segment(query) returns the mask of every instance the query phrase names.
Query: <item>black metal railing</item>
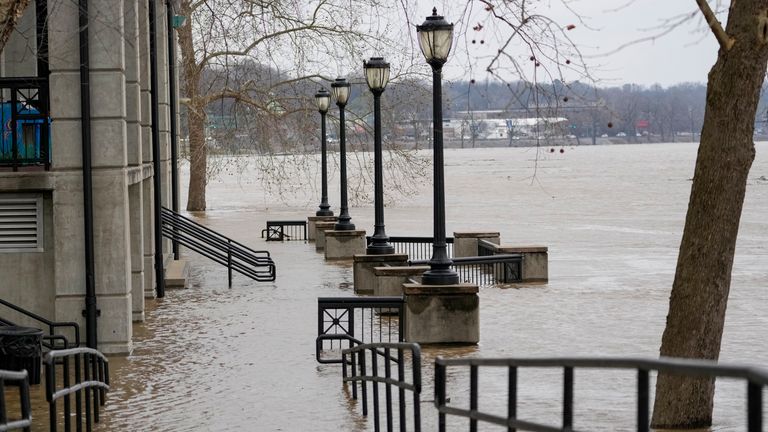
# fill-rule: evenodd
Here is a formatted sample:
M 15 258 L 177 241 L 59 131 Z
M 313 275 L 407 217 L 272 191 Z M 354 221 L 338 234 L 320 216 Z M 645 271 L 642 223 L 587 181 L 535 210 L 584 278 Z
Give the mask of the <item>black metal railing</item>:
M 162 235 L 228 268 L 228 286 L 232 287 L 232 273 L 235 271 L 258 281 L 274 281 L 276 277 L 276 271 L 275 264 L 268 251 L 256 251 L 236 241 L 222 235 L 167 208 L 162 208 Z
M 266 239 L 266 241 L 285 241 L 308 240 L 307 229 L 307 222 L 303 220 L 294 220 L 292 221 L 283 220 L 279 221 L 266 221 L 266 228 L 261 233 L 261 237 Z
M 700 360 L 664 358 L 657 359 L 607 358 L 551 358 L 529 359 L 508 358 L 496 359 L 446 359 L 438 357 L 435 362 L 435 405 L 439 413 L 438 418 L 439 432 L 446 431 L 446 415 L 468 419 L 470 431 L 476 431 L 478 423 L 492 424 L 506 427 L 510 431 L 524 430 L 529 431 L 574 431 L 574 369 L 620 369 L 637 371 L 636 390 L 637 394 L 636 415 L 636 431 L 649 432 L 650 406 L 649 375 L 651 371 L 691 376 L 733 378 L 745 380 L 747 384 L 747 432 L 762 432 L 762 393 L 768 382 L 768 373 L 763 370 L 747 367 L 737 367 Z M 518 371 L 522 368 L 560 368 L 563 372 L 562 424 L 558 427 L 517 418 L 518 398 Z M 507 368 L 507 416 L 483 412 L 478 405 L 479 386 L 478 371 L 482 367 Z M 449 375 L 447 368 L 469 367 L 469 407 L 450 406 L 450 397 L 445 389 Z M 528 399 L 527 404 L 533 403 Z
M 49 424 L 51 432 L 56 432 L 61 418 L 66 432 L 71 431 L 72 409 L 72 397 L 74 393 L 75 422 L 76 430 L 81 431 L 84 422 L 88 431 L 92 429 L 92 424 L 100 422 L 100 409 L 106 402 L 106 393 L 109 389 L 109 364 L 107 358 L 100 352 L 93 349 L 81 347 L 72 349 L 52 351 L 46 354 L 44 359 L 45 369 L 45 384 L 46 400 L 49 405 Z M 63 398 L 63 409 L 61 413 L 57 410 L 57 402 Z M 58 389 L 57 376 L 57 368 L 61 375 L 62 387 Z M 69 368 L 74 365 L 74 369 Z
M 0 304 L 20 314 L 45 326 L 48 330 L 48 334 L 43 336 L 43 346 L 49 350 L 70 348 L 71 347 L 79 347 L 80 335 L 79 325 L 74 322 L 54 322 L 32 312 L 22 308 L 5 300 L 0 299 Z M 0 325 L 15 325 L 17 324 L 3 316 L 0 316 Z M 71 339 L 59 332 L 59 329 L 66 329 L 70 329 L 70 335 Z
M 378 342 L 403 342 L 405 325 L 404 302 L 403 297 L 319 297 L 318 302 L 318 336 L 316 340 L 316 360 L 320 363 L 341 363 L 340 351 L 346 342 L 347 347 L 351 347 L 355 344 Z M 339 344 L 334 352 L 334 342 Z
M 389 237 L 389 242 L 395 247 L 395 253 L 408 255 L 411 260 L 429 260 L 432 256 L 433 237 L 421 237 L 399 236 Z M 453 257 L 453 249 L 454 237 L 447 237 L 446 239 L 448 256 Z M 366 240 L 367 245 L 371 242 L 371 237 L 367 235 Z
M 11 167 L 15 170 L 20 166 L 35 165 L 41 165 L 50 170 L 51 159 L 50 154 L 50 122 L 48 104 L 48 80 L 44 78 L 32 77 L 13 78 L 3 77 L 0 80 L 0 125 L 2 132 L 0 139 L 0 166 Z
M 378 432 L 381 428 L 382 421 L 381 408 L 383 408 L 386 430 L 391 431 L 396 428 L 401 431 L 407 431 L 408 416 L 415 432 L 419 432 L 421 428 L 420 403 L 421 387 L 421 357 L 419 345 L 414 343 L 374 343 L 358 345 L 342 351 L 343 383 L 351 383 L 353 399 L 358 400 L 358 384 L 362 398 L 362 411 L 364 416 L 368 415 L 369 400 L 368 389 L 370 382 L 374 420 L 374 430 Z M 406 359 L 410 357 L 410 381 L 406 371 Z M 408 407 L 406 391 L 411 393 L 412 403 Z M 384 388 L 384 400 L 381 400 L 379 388 L 381 384 Z M 393 402 L 393 390 L 397 392 L 397 406 Z M 397 369 L 397 374 L 393 373 L 393 368 Z
M 19 371 L 14 371 L 0 370 L 0 431 L 22 430 L 26 432 L 30 431 L 32 421 L 30 399 L 30 390 L 28 374 L 26 370 Z M 9 419 L 7 411 L 7 405 L 5 397 L 5 389 L 7 384 L 17 386 L 19 390 L 19 408 L 20 418 L 16 419 Z
M 512 283 L 522 281 L 522 262 L 523 258 L 522 254 L 498 254 L 490 256 L 468 257 L 453 258 L 453 263 L 452 267 L 459 275 L 461 281 L 485 286 L 501 283 Z M 427 265 L 429 260 L 410 260 L 408 265 Z

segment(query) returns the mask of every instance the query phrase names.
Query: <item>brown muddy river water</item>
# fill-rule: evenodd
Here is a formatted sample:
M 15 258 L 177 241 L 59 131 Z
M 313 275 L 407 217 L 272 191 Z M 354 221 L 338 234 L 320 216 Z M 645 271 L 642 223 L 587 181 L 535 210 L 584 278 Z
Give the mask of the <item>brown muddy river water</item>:
M 688 199 L 696 152 L 691 143 L 565 148 L 565 153 L 539 153 L 534 149 L 502 149 L 446 150 L 447 231 L 476 230 L 501 231 L 502 243 L 548 245 L 550 281 L 547 285 L 481 288 L 481 343 L 471 348 L 424 348 L 423 363 L 424 383 L 422 411 L 425 431 L 436 430 L 436 413 L 431 403 L 433 387 L 432 359 L 436 356 L 657 356 Z M 208 185 L 208 211 L 197 220 L 256 249 L 268 249 L 277 263 L 278 277 L 275 283 L 257 283 L 236 274 L 233 289 L 227 289 L 226 270 L 195 254 L 186 254 L 192 265 L 190 289 L 168 292 L 166 299 L 149 302 L 146 322 L 134 326 L 135 348 L 131 356 L 111 359 L 113 389 L 99 431 L 186 431 L 231 430 L 254 431 L 372 431 L 372 425 L 343 389 L 339 365 L 318 365 L 314 358 L 317 296 L 351 296 L 352 271 L 348 264 L 327 264 L 312 244 L 300 242 L 266 243 L 259 237 L 267 219 L 303 219 L 316 210 L 319 185 L 281 200 L 263 191 L 252 168 L 239 175 L 225 173 Z M 760 143 L 750 176 L 735 263 L 721 361 L 768 365 L 768 218 L 768 144 Z M 634 426 L 634 372 L 576 371 L 575 427 L 585 430 L 632 430 Z M 413 194 L 391 198 L 384 213 L 388 235 L 431 235 L 431 183 L 424 181 Z M 533 421 L 560 417 L 561 377 L 552 371 L 520 375 L 520 415 Z M 745 385 L 726 381 L 718 383 L 714 430 L 744 430 Z M 505 406 L 504 377 L 481 377 L 481 407 Z M 355 225 L 372 232 L 373 206 L 365 203 L 350 210 Z M 452 389 L 457 401 L 466 399 L 465 375 L 457 374 Z M 333 210 L 338 214 L 338 173 L 334 169 L 329 194 Z M 466 423 L 457 422 L 452 430 L 466 430 Z

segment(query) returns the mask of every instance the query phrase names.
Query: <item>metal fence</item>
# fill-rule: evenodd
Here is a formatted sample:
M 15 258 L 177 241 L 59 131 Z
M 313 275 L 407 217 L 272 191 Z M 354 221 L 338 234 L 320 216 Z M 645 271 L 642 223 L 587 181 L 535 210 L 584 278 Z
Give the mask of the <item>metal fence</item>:
M 406 254 L 411 260 L 429 260 L 432 256 L 433 237 L 420 237 L 396 236 L 394 237 L 389 237 L 389 241 L 395 249 L 395 253 L 400 254 Z M 454 237 L 446 237 L 447 249 L 447 253 L 449 257 L 453 257 L 453 249 Z M 370 245 L 371 237 L 366 236 L 366 243 Z
M 46 354 L 44 361 L 46 370 L 45 377 L 45 384 L 46 400 L 49 405 L 49 419 L 50 431 L 56 432 L 59 422 L 59 418 L 63 418 L 64 430 L 67 432 L 71 431 L 72 409 L 72 397 L 74 393 L 76 431 L 81 431 L 84 422 L 87 431 L 91 430 L 93 422 L 98 423 L 100 419 L 100 407 L 104 405 L 106 400 L 106 393 L 109 389 L 109 368 L 107 358 L 97 350 L 82 347 L 72 349 L 52 351 Z M 60 414 L 57 409 L 57 402 L 63 398 L 63 410 Z M 61 375 L 62 387 L 58 389 L 57 376 L 57 368 Z M 74 365 L 74 369 L 69 368 Z
M 637 397 L 636 410 L 637 414 L 636 431 L 649 432 L 650 408 L 649 371 L 689 376 L 734 378 L 746 381 L 747 399 L 747 432 L 762 432 L 762 393 L 768 382 L 768 375 L 765 371 L 753 368 L 723 365 L 708 361 L 684 359 L 580 358 L 551 358 L 529 359 L 506 358 L 502 359 L 444 359 L 438 357 L 435 362 L 435 405 L 438 411 L 438 428 L 440 432 L 446 432 L 446 415 L 456 416 L 467 419 L 470 431 L 477 431 L 478 423 L 492 424 L 506 427 L 508 431 L 574 431 L 574 369 L 620 369 L 637 371 L 636 391 Z M 550 425 L 517 419 L 518 397 L 518 370 L 522 368 L 560 368 L 563 372 L 562 425 Z M 507 416 L 483 412 L 478 405 L 479 384 L 478 371 L 480 367 L 507 368 Z M 457 371 L 448 368 L 469 368 L 469 407 L 452 407 L 446 388 L 446 383 Z
M 28 374 L 26 370 L 20 372 L 14 371 L 0 370 L 0 431 L 22 430 L 28 432 L 31 430 L 31 417 L 30 392 Z M 5 396 L 5 389 L 7 384 L 17 386 L 19 390 L 20 418 L 11 420 L 8 418 L 7 407 Z
M 351 347 L 355 344 L 378 342 L 399 342 L 403 340 L 405 324 L 404 309 L 404 301 L 402 297 L 320 297 L 318 301 L 318 336 L 316 340 L 316 358 L 319 363 L 338 363 L 342 362 L 340 351 L 345 347 Z
M 266 221 L 266 228 L 261 233 L 261 237 L 266 239 L 266 241 L 283 241 L 308 240 L 307 227 L 307 222 L 303 220 L 296 220 L 292 221 Z
M 351 383 L 353 399 L 358 400 L 358 383 L 362 400 L 362 411 L 364 416 L 368 415 L 369 401 L 368 390 L 370 382 L 374 420 L 374 431 L 381 431 L 382 417 L 381 411 L 383 407 L 386 430 L 392 432 L 396 426 L 401 432 L 407 430 L 408 423 L 412 423 L 414 431 L 419 432 L 421 428 L 420 403 L 421 387 L 421 357 L 419 344 L 411 343 L 374 343 L 359 345 L 342 351 L 343 383 Z M 410 357 L 410 381 L 406 373 L 406 359 Z M 411 393 L 412 405 L 408 407 L 406 391 Z M 379 386 L 384 386 L 384 401 L 381 400 Z M 393 402 L 393 390 L 397 392 L 397 406 Z M 393 374 L 393 368 L 397 368 L 397 374 Z
M 460 281 L 485 286 L 500 283 L 510 283 L 522 281 L 522 262 L 523 258 L 522 254 L 497 254 L 499 255 L 472 257 L 467 257 L 453 258 L 453 263 L 452 267 L 459 275 Z M 410 260 L 408 265 L 428 265 L 429 260 Z

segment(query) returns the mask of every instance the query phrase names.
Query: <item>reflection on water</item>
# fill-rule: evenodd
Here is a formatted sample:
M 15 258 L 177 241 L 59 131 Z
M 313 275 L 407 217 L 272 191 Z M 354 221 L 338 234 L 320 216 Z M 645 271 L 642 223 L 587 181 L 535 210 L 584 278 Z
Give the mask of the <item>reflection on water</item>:
M 565 154 L 540 154 L 534 179 L 535 149 L 446 150 L 447 232 L 466 230 L 500 231 L 503 243 L 549 245 L 550 283 L 481 290 L 481 343 L 475 347 L 423 347 L 423 430 L 435 430 L 436 416 L 431 404 L 435 356 L 657 356 L 692 177 L 696 147 L 686 144 L 566 148 Z M 113 389 L 100 430 L 119 431 L 249 430 L 260 431 L 369 431 L 372 422 L 362 417 L 360 406 L 342 385 L 339 365 L 318 365 L 314 360 L 317 296 L 351 296 L 352 271 L 347 264 L 327 265 L 311 244 L 299 242 L 265 244 L 258 236 L 267 219 L 301 219 L 313 213 L 316 190 L 286 198 L 286 203 L 264 194 L 257 184 L 241 184 L 235 176 L 212 180 L 208 191 L 209 211 L 197 220 L 256 249 L 269 249 L 277 264 L 278 278 L 274 283 L 257 283 L 236 275 L 232 289 L 227 289 L 226 270 L 190 252 L 192 289 L 168 292 L 164 300 L 148 301 L 147 322 L 134 326 L 135 348 L 130 356 L 111 359 Z M 768 184 L 754 180 L 768 173 L 768 145 L 759 143 L 745 202 L 721 360 L 766 364 L 768 341 L 763 337 L 768 319 L 768 292 L 764 289 L 768 264 L 768 224 L 763 214 L 768 205 Z M 634 423 L 634 372 L 576 371 L 576 426 L 592 430 L 632 430 Z M 562 377 L 559 371 L 539 369 L 520 373 L 519 413 L 530 419 L 560 419 Z M 431 231 L 431 187 L 423 184 L 420 195 L 397 199 L 385 209 L 388 235 L 429 235 Z M 715 430 L 743 430 L 744 384 L 726 381 L 718 384 Z M 506 379 L 502 371 L 481 372 L 479 407 L 504 413 Z M 457 407 L 467 401 L 467 371 L 454 370 L 447 389 Z M 372 231 L 374 210 L 368 206 L 350 209 L 354 224 Z M 337 177 L 331 175 L 329 196 L 336 207 Z

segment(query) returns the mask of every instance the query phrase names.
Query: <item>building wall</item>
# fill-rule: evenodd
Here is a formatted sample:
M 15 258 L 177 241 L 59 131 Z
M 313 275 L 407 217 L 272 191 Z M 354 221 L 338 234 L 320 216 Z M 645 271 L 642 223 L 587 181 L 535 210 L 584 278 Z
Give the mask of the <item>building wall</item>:
M 100 316 L 97 321 L 99 348 L 107 353 L 128 353 L 132 346 L 132 322 L 143 320 L 145 298 L 154 295 L 153 194 L 147 10 L 148 0 L 89 0 L 90 75 L 95 285 Z M 49 0 L 50 90 L 52 165 L 51 171 L 0 172 L 0 195 L 25 191 L 40 192 L 44 197 L 44 251 L 34 253 L 0 253 L 0 275 L 12 275 L 0 279 L 0 297 L 54 320 L 79 322 L 85 336 L 83 316 L 85 286 L 83 181 L 81 143 L 79 27 L 77 3 L 69 0 Z M 159 118 L 164 203 L 169 206 L 170 187 L 169 112 L 167 89 L 167 51 L 165 2 L 157 1 L 159 88 L 162 103 Z M 14 34 L 2 59 L 2 71 L 20 71 L 25 74 L 36 74 L 36 56 L 19 54 L 34 48 L 34 34 L 23 31 Z M 21 21 L 34 27 L 34 7 L 32 3 Z

